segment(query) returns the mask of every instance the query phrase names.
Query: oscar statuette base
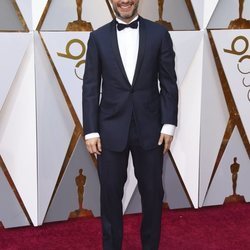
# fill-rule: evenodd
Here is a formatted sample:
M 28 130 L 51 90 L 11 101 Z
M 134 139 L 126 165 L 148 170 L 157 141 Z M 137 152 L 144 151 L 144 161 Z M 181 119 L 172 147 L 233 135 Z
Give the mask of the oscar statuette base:
M 67 31 L 93 31 L 92 23 L 81 20 L 77 20 L 69 23 L 68 24 L 66 30 Z
M 83 209 L 79 209 L 77 210 L 76 210 L 70 213 L 69 218 L 78 218 L 82 217 L 89 218 L 94 217 L 94 216 L 91 210 Z
M 241 18 L 237 18 L 239 19 L 236 19 L 230 22 L 229 27 L 227 28 L 232 29 L 250 29 L 250 20 L 245 19 Z
M 244 196 L 236 194 L 232 194 L 234 195 L 231 195 L 225 198 L 224 202 L 224 206 L 225 204 L 234 203 L 245 203 L 245 199 Z

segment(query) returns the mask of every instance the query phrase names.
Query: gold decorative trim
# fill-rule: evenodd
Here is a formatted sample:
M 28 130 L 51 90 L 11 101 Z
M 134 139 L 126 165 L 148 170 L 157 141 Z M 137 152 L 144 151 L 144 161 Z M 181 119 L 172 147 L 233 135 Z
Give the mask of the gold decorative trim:
M 43 12 L 43 13 L 40 19 L 36 29 L 38 31 L 40 31 L 43 24 L 46 16 L 48 12 L 50 5 L 52 1 L 53 0 L 48 0 Z
M 68 95 L 63 83 L 58 72 L 50 54 L 48 49 L 40 32 L 38 32 L 39 35 L 46 52 L 47 55 L 53 70 L 59 84 L 60 88 L 62 92 L 66 102 L 76 126 L 79 130 L 82 130 L 82 127 L 78 117 L 75 111 L 72 103 L 69 96 Z M 82 131 L 81 132 L 82 134 Z
M 7 32 L 9 33 L 18 32 L 22 33 L 20 32 L 24 32 L 26 33 L 30 31 L 21 12 L 18 6 L 18 5 L 15 0 L 11 0 L 13 6 L 17 16 L 23 28 L 23 30 L 0 30 L 1 33 L 6 32 L 7 34 Z
M 75 127 L 67 152 L 63 163 L 61 169 L 55 186 L 51 197 L 49 205 L 47 209 L 46 214 L 44 218 L 46 218 L 46 216 L 53 200 L 58 188 L 61 181 L 64 175 L 65 171 L 67 167 L 71 157 L 76 146 L 80 136 L 81 136 L 81 133 L 77 127 Z
M 93 31 L 93 27 L 91 23 L 91 22 L 86 21 L 82 19 L 82 6 L 83 0 L 76 0 L 76 6 L 77 16 L 77 20 L 75 20 L 71 22 L 69 22 L 66 28 L 66 31 L 85 31 L 89 32 Z
M 47 14 L 51 3 L 52 1 L 53 0 L 48 0 L 48 1 L 45 7 L 42 15 L 39 21 L 38 25 L 36 29 L 37 31 L 41 31 L 41 29 Z M 105 0 L 108 8 L 113 19 L 115 18 L 115 14 L 114 13 L 111 5 L 109 1 L 110 0 Z
M 181 176 L 177 166 L 175 162 L 174 158 L 170 150 L 168 153 L 170 159 L 172 163 L 176 173 L 178 177 L 183 189 L 185 193 L 189 203 L 192 209 L 193 208 L 194 208 L 193 202 L 192 201 L 190 197 L 184 182 Z
M 216 47 L 214 40 L 212 36 L 211 30 L 208 30 L 208 34 L 212 51 L 214 56 L 217 69 L 219 75 L 222 88 L 224 94 L 227 107 L 230 115 L 229 118 L 224 134 L 218 154 L 216 160 L 212 174 L 209 183 L 203 203 L 205 202 L 207 195 L 214 177 L 226 148 L 233 132 L 234 128 L 237 126 L 244 145 L 248 155 L 250 158 L 250 144 L 242 122 L 236 105 L 227 79 Z
M 0 30 L 0 33 L 18 33 L 16 32 L 21 33 L 27 33 L 27 31 L 21 30 Z
M 195 30 L 200 30 L 199 24 L 194 10 L 191 0 L 185 0 L 185 2 L 189 11 L 190 15 L 192 19 L 193 25 L 194 23 Z
M 9 184 L 13 191 L 18 202 L 26 217 L 30 225 L 33 225 L 32 221 L 28 213 L 24 204 L 12 179 L 4 162 L 0 154 L 0 167 L 2 170 Z
M 109 1 L 110 0 L 105 0 L 111 15 L 113 19 L 116 17 L 113 11 L 113 9 Z
M 41 40 L 44 47 L 49 60 L 53 70 L 58 82 L 68 107 L 72 117 L 76 126 L 77 133 L 79 133 L 83 136 L 84 135 L 84 131 L 82 126 L 80 122 L 76 112 L 71 101 L 69 96 L 68 95 L 63 83 L 58 72 L 50 54 L 46 45 L 40 32 L 38 32 Z M 91 157 L 96 167 L 97 160 L 96 162 L 96 159 L 92 154 Z
M 15 0 L 12 0 L 12 4 L 18 17 L 18 18 L 21 23 L 23 27 L 24 31 L 17 31 L 20 32 L 29 32 L 29 29 L 21 12 L 18 6 L 18 5 Z
M 230 22 L 229 27 L 228 25 L 228 29 L 249 29 L 250 27 L 250 20 L 245 19 L 242 15 L 244 11 L 244 4 L 245 0 L 239 0 L 239 16 L 238 18 L 231 21 Z
M 72 103 L 69 97 L 65 88 L 58 72 L 50 54 L 48 49 L 40 32 L 38 32 L 39 35 L 51 65 L 63 95 L 72 117 L 74 121 L 75 125 L 74 131 L 68 149 L 63 163 L 61 169 L 60 173 L 57 180 L 48 208 L 46 213 L 46 215 L 48 211 L 55 195 L 62 178 L 67 167 L 70 159 L 76 146 L 78 139 L 84 134 L 82 126 L 76 113 Z M 97 163 L 96 159 L 92 153 L 91 155 L 90 155 L 95 166 L 97 166 Z
M 159 19 L 155 21 L 157 23 L 161 25 L 167 29 L 169 31 L 173 31 L 173 27 L 171 22 L 167 22 L 169 21 L 163 19 L 164 4 L 164 0 L 158 0 L 158 11 Z
M 212 36 L 211 30 L 208 30 L 208 33 L 210 41 L 211 46 L 215 60 L 220 79 L 223 91 L 230 116 L 229 120 L 233 125 L 238 127 L 240 134 L 244 144 L 246 150 L 250 158 L 250 144 L 245 130 L 242 122 L 236 105 L 228 82 L 221 62 L 219 56 L 218 52 L 216 48 L 215 43 Z

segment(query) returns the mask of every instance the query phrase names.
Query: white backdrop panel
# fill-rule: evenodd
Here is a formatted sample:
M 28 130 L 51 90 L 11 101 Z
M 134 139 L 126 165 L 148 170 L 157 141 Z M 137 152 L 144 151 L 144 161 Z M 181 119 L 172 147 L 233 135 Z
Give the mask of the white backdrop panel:
M 194 30 L 194 26 L 185 1 L 167 0 L 164 1 L 163 12 L 163 19 L 166 20 L 171 23 L 174 30 Z M 149 19 L 153 21 L 159 20 L 158 1 L 156 0 L 141 0 L 140 3 L 139 9 L 139 13 L 144 17 Z
M 141 205 L 141 197 L 138 189 L 138 185 L 137 185 L 132 195 L 128 205 L 127 206 L 127 207 L 124 213 L 126 214 L 141 213 L 142 210 Z
M 34 48 L 33 35 L 30 34 L 29 44 L 21 64 L 12 85 L 4 105 L 1 111 L 0 134 L 0 151 L 7 168 L 24 203 L 34 225 L 37 223 L 37 171 L 36 136 L 36 121 L 35 98 L 35 87 L 34 64 Z
M 48 49 L 54 63 L 62 81 L 80 121 L 82 124 L 82 94 L 83 74 L 85 67 L 85 63 L 82 61 L 86 59 L 87 42 L 89 37 L 89 32 L 41 32 L 42 36 Z M 66 48 L 68 45 L 68 53 Z M 80 62 L 80 66 L 76 65 Z
M 165 194 L 164 201 L 168 203 L 169 208 L 173 209 L 191 207 L 191 205 L 185 192 L 185 187 L 182 186 L 182 182 L 178 175 L 177 174 L 176 170 L 169 156 L 167 154 L 164 158 L 163 173 L 163 185 Z
M 214 31 L 212 32 L 218 52 L 221 61 L 233 96 L 244 127 L 249 141 L 250 139 L 250 114 L 249 116 L 250 105 L 250 48 L 249 44 L 250 40 L 250 30 L 231 30 L 227 31 Z
M 220 0 L 203 0 L 204 2 L 204 9 L 203 24 L 202 28 L 206 28 L 211 18 L 213 13 L 216 8 L 216 7 Z M 199 1 L 201 0 L 197 0 Z
M 68 23 L 77 20 L 77 16 L 76 1 L 74 0 L 71 1 L 67 0 L 52 0 L 49 10 L 44 21 L 43 25 L 41 29 L 44 30 L 66 30 Z M 104 0 L 84 0 L 82 7 L 82 19 L 86 21 L 91 22 L 94 29 L 96 29 L 104 24 L 108 22 L 112 19 L 106 3 Z
M 249 181 L 250 173 L 249 162 L 249 158 L 242 142 L 238 129 L 234 129 L 234 130 L 224 154 L 215 175 L 209 190 L 204 203 L 204 206 L 215 205 L 219 205 L 223 204 L 225 198 L 233 194 L 232 183 L 232 176 L 230 168 L 230 165 L 233 164 L 233 158 L 237 156 L 237 161 L 240 165 L 240 169 L 238 173 L 236 194 L 244 195 L 246 201 L 250 201 L 250 186 Z
M 1 0 L 0 3 L 0 32 L 1 30 L 6 31 L 22 31 L 23 29 L 22 25 L 19 19 L 13 4 L 13 1 L 7 0 Z
M 191 0 L 192 5 L 195 13 L 196 15 L 197 20 L 199 24 L 200 29 L 203 29 L 204 27 L 204 8 L 205 4 L 204 1 L 206 0 Z
M 16 2 L 23 17 L 27 26 L 28 26 L 29 30 L 33 30 L 32 23 L 32 2 L 38 3 L 36 2 L 41 2 L 41 0 L 37 1 L 27 0 L 16 0 Z
M 206 28 L 213 13 L 217 5 L 220 0 L 191 0 L 199 25 L 200 29 L 206 29 Z
M 3 224 L 5 228 L 17 227 L 21 226 L 25 226 L 29 225 L 29 222 L 26 217 L 14 193 L 5 176 L 2 170 L 2 168 L 0 168 L 0 216 L 0 220 Z
M 79 174 L 79 169 L 83 169 L 83 175 L 86 176 L 86 181 L 84 186 L 83 201 L 83 209 L 91 210 L 94 216 L 100 216 L 100 192 L 99 181 L 96 168 L 93 163 L 92 159 L 86 149 L 85 145 L 84 140 L 80 137 L 75 148 L 68 165 L 65 171 L 62 179 L 58 187 L 57 191 L 46 215 L 45 222 L 64 220 L 67 220 L 71 212 L 75 211 L 79 208 L 77 188 L 76 184 L 75 179 Z
M 239 18 L 239 1 L 235 0 L 220 0 L 217 6 L 209 23 L 208 26 L 209 29 L 222 28 L 228 28 L 229 25 L 231 21 L 236 19 Z M 250 5 L 250 0 L 246 0 L 244 1 L 244 5 L 243 18 L 250 20 L 250 11 L 249 13 Z M 226 9 L 226 13 L 225 15 L 225 11 Z
M 29 222 L 26 217 L 13 191 L 2 170 L 2 168 L 0 168 L 0 186 L 2 195 L 0 195 L 0 220 L 3 224 L 5 228 L 14 227 L 24 226 L 28 226 Z
M 225 100 L 224 93 L 223 95 L 221 84 L 213 55 L 211 50 L 211 46 L 208 37 L 208 35 L 205 31 L 204 42 L 203 67 L 202 103 L 201 104 L 202 113 L 201 111 L 201 130 L 200 153 L 200 166 L 199 205 L 202 206 L 204 199 L 208 186 L 220 147 L 222 141 L 229 117 L 229 115 Z
M 180 31 L 176 32 L 170 32 L 171 37 L 173 41 L 173 47 L 176 54 L 175 62 L 176 64 L 175 68 L 176 70 L 177 78 L 179 87 L 180 87 L 183 81 L 197 51 L 199 47 L 201 40 L 203 36 L 203 32 L 197 31 Z
M 48 1 L 49 0 L 40 0 L 38 1 L 32 1 L 32 27 L 34 31 L 37 27 L 41 18 Z M 24 1 L 26 0 L 22 0 Z
M 122 200 L 123 206 L 123 212 L 125 213 L 126 210 L 128 206 L 134 192 L 136 188 L 137 184 L 137 180 L 135 177 L 134 172 L 134 168 L 132 158 L 130 153 L 129 158 L 128 164 L 127 175 L 128 177 L 124 187 L 124 195 Z
M 75 125 L 72 118 L 56 77 L 41 41 L 38 33 L 35 33 L 35 40 L 36 46 L 35 50 L 36 60 L 35 62 L 36 66 L 36 87 L 37 109 L 37 128 L 38 140 L 37 142 L 38 160 L 38 225 L 42 224 L 46 212 L 60 171 L 69 145 Z
M 199 155 L 200 129 L 201 96 L 202 78 L 202 71 L 203 41 L 201 41 L 199 48 L 197 52 L 186 76 L 179 90 L 179 95 L 180 99 L 179 104 L 179 126 L 176 131 L 174 140 L 171 149 L 174 159 L 189 193 L 191 200 L 196 208 L 198 205 L 198 188 L 199 166 Z
M 31 40 L 32 35 L 29 33 L 0 33 L 0 66 L 1 70 L 0 79 L 1 84 L 0 95 L 0 111 L 13 81 L 19 68 L 24 55 L 29 44 Z M 18 40 L 18 46 L 16 45 Z

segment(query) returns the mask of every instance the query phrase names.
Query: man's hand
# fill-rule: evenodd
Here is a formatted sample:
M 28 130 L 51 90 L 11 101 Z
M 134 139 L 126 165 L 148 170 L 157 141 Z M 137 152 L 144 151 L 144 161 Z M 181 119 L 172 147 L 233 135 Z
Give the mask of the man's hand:
M 101 146 L 101 142 L 100 137 L 95 137 L 97 138 L 93 138 L 85 140 L 85 141 L 87 148 L 88 152 L 92 154 L 99 155 L 100 155 L 102 150 Z
M 171 143 L 173 139 L 173 136 L 167 135 L 168 134 L 163 134 L 161 133 L 158 143 L 158 145 L 162 145 L 162 143 L 164 144 L 164 148 L 163 152 L 164 154 L 170 149 Z

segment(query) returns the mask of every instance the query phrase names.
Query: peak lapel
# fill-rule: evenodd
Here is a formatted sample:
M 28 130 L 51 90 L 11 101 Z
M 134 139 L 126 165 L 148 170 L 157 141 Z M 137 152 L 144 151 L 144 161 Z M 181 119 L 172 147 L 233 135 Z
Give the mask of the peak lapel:
M 111 24 L 111 33 L 112 47 L 114 52 L 115 58 L 119 67 L 121 71 L 123 76 L 124 76 L 127 81 L 129 85 L 130 86 L 131 86 L 127 77 L 125 69 L 123 65 L 122 60 L 119 49 L 118 45 L 117 34 L 116 27 L 116 23 L 114 19 Z
M 139 47 L 137 61 L 135 70 L 135 74 L 134 74 L 132 86 L 136 83 L 136 80 L 140 71 L 141 66 L 143 61 L 143 59 L 146 43 L 146 30 L 145 23 L 142 17 L 138 17 L 140 18 L 139 29 Z

